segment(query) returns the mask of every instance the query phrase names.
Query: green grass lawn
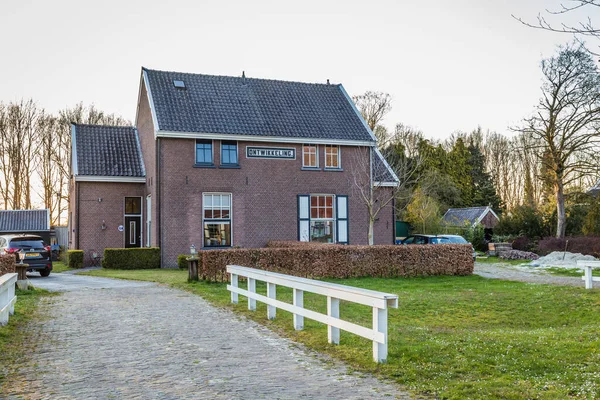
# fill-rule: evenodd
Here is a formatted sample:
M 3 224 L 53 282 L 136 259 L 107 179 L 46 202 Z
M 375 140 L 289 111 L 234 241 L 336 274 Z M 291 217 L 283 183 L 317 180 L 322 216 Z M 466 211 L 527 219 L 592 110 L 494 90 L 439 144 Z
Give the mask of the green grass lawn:
M 60 261 L 53 261 L 52 264 L 53 270 L 52 268 L 52 273 L 59 273 L 67 271 L 76 270 L 75 268 L 70 268 L 64 263 Z
M 582 277 L 584 273 L 581 269 L 575 268 L 553 267 L 551 267 L 544 270 L 554 275 L 574 277 Z M 600 276 L 600 270 L 596 269 L 592 269 L 592 276 Z
M 531 262 L 531 260 L 510 260 L 504 259 L 497 257 L 493 257 L 489 256 L 491 257 L 478 257 L 476 258 L 476 262 L 480 263 L 489 264 L 493 264 L 502 263 L 510 265 L 518 265 L 525 264 Z
M 4 379 L 12 372 L 16 371 L 21 360 L 26 354 L 23 349 L 28 348 L 31 344 L 29 333 L 26 329 L 27 324 L 33 320 L 40 317 L 37 313 L 37 304 L 42 296 L 56 295 L 40 289 L 22 291 L 17 289 L 16 291 L 17 301 L 15 305 L 15 311 L 14 315 L 10 316 L 8 325 L 4 326 L 0 326 L 0 388 L 2 387 Z
M 231 306 L 225 284 L 199 282 L 187 284 L 187 271 L 171 270 L 129 271 L 100 270 L 87 273 L 91 275 L 162 282 L 198 294 L 216 305 L 230 308 L 312 348 L 343 360 L 356 370 L 370 372 L 393 379 L 416 393 L 447 399 L 531 399 L 600 398 L 600 291 L 577 288 L 504 281 L 473 276 L 463 277 L 437 277 L 402 279 L 385 279 L 373 278 L 338 280 L 332 282 L 398 294 L 400 307 L 389 311 L 389 363 L 379 365 L 372 362 L 372 344 L 367 340 L 342 331 L 340 346 L 327 344 L 327 331 L 324 325 L 305 319 L 305 331 L 293 331 L 291 314 L 278 309 L 275 321 L 266 320 L 266 306 L 260 303 L 256 312 L 248 312 L 245 298 L 240 295 L 240 304 Z M 371 311 L 368 307 L 341 302 L 341 318 L 367 326 L 371 324 Z M 325 297 L 305 294 L 305 307 L 325 313 L 326 303 Z M 291 303 L 291 290 L 278 287 L 277 298 Z M 258 291 L 264 294 L 266 287 L 257 285 Z

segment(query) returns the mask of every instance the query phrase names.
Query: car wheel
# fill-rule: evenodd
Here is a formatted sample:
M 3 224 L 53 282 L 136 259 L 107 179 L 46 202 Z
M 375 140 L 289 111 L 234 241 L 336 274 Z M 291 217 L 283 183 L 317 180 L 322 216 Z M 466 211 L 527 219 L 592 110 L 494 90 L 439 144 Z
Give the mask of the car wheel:
M 51 271 L 47 269 L 43 269 L 45 270 L 40 270 L 39 272 L 42 277 L 47 277 L 49 276 Z

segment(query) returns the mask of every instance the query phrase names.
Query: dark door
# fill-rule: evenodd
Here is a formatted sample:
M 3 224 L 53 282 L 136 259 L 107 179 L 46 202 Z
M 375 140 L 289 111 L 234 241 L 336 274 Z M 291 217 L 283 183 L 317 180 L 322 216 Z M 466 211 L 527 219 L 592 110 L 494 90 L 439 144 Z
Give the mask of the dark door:
M 141 247 L 141 216 L 125 216 L 125 248 Z

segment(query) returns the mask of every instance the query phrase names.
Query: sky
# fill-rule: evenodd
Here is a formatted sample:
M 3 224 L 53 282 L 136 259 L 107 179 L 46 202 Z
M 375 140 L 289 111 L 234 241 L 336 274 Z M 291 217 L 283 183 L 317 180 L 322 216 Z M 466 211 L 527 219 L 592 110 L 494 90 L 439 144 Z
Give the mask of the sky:
M 221 1 L 187 0 L 154 1 L 104 0 L 98 3 L 80 0 L 0 0 L 0 102 L 32 98 L 48 111 L 53 112 L 83 102 L 134 121 L 141 68 L 220 75 L 241 76 L 243 70 L 248 77 L 322 83 L 341 83 L 351 96 L 370 90 L 389 93 L 392 97 L 392 109 L 383 122 L 391 130 L 398 122 L 418 128 L 428 137 L 443 139 L 457 131 L 470 131 L 478 127 L 506 134 L 532 111 L 541 94 L 540 60 L 554 54 L 557 46 L 571 40 L 570 36 L 524 27 L 511 14 L 535 23 L 537 14 L 547 8 L 557 9 L 561 2 L 553 0 L 433 0 L 423 1 L 385 0 Z M 570 16 L 567 22 L 582 18 L 579 14 Z

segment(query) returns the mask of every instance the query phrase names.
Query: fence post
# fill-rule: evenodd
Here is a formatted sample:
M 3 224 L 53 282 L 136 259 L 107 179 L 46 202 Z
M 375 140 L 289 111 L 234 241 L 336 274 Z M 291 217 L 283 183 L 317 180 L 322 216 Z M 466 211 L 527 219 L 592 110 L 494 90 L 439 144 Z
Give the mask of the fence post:
M 267 283 L 267 296 L 272 299 L 276 299 L 276 285 L 273 283 Z M 276 315 L 276 306 L 268 305 L 267 308 L 267 316 L 269 320 L 275 319 Z
M 340 300 L 329 296 L 327 298 L 327 308 L 328 316 L 336 318 L 339 318 L 339 304 Z M 328 343 L 339 344 L 340 338 L 340 330 L 339 328 L 328 325 Z
M 303 308 L 303 291 L 295 288 L 293 290 L 293 305 L 298 307 Z M 303 330 L 304 318 L 303 316 L 297 314 L 293 314 L 293 318 L 294 328 L 296 330 Z
M 247 282 L 248 290 L 251 293 L 256 293 L 256 280 L 252 278 L 247 278 Z M 248 298 L 248 310 L 255 311 L 256 309 L 256 300 L 249 297 Z
M 381 309 L 373 306 L 373 329 L 374 331 L 382 333 L 384 337 L 383 343 L 373 341 L 373 358 L 375 362 L 385 362 L 387 358 L 387 344 L 388 340 L 387 333 L 387 318 L 388 314 L 387 309 Z
M 188 264 L 188 282 L 198 281 L 199 280 L 198 271 L 198 261 L 199 261 L 197 257 L 191 256 L 193 257 L 187 258 Z
M 238 275 L 236 274 L 231 274 L 231 286 L 237 289 L 238 287 Z M 238 293 L 236 293 L 232 291 L 231 294 L 231 302 L 235 304 L 239 303 L 238 302 Z
M 585 288 L 588 289 L 592 289 L 593 287 L 593 283 L 592 268 L 593 267 L 585 265 L 587 266 L 584 266 L 584 274 Z

